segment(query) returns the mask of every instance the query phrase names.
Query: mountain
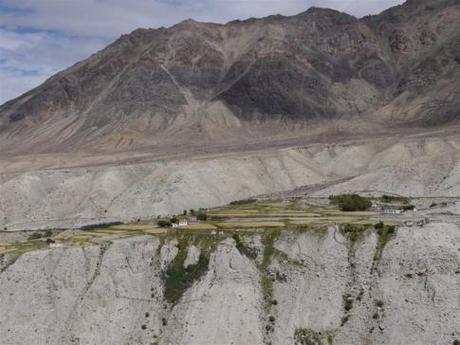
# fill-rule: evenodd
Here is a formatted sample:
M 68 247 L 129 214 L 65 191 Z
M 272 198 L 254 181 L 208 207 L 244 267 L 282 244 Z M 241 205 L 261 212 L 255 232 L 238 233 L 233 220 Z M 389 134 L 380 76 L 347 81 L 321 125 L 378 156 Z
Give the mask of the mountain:
M 378 15 L 360 19 L 329 9 L 313 8 L 294 16 L 272 16 L 265 18 L 230 22 L 223 25 L 187 20 L 169 28 L 139 29 L 121 37 L 109 46 L 85 60 L 55 75 L 38 87 L 0 107 L 0 143 L 3 155 L 60 152 L 108 152 L 132 150 L 178 151 L 197 146 L 217 147 L 226 145 L 249 146 L 259 142 L 269 145 L 278 141 L 362 136 L 370 132 L 380 135 L 421 131 L 458 124 L 460 103 L 460 3 L 455 0 L 410 0 Z
M 121 37 L 102 51 L 54 76 L 40 86 L 0 107 L 0 228 L 11 230 L 73 227 L 100 222 L 129 221 L 180 212 L 185 209 L 217 206 L 236 200 L 295 189 L 323 195 L 350 192 L 394 193 L 415 196 L 456 196 L 460 194 L 460 142 L 459 138 L 460 82 L 460 2 L 447 0 L 408 1 L 377 15 L 360 19 L 329 9 L 313 8 L 292 17 L 275 16 L 231 22 L 224 25 L 186 21 L 169 28 L 140 29 Z

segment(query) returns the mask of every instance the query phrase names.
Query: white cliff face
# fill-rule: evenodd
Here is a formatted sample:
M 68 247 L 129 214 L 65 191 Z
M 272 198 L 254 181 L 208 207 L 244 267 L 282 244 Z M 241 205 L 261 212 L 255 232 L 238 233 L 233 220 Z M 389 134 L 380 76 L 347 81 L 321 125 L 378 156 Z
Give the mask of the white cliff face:
M 0 344 L 72 345 L 135 344 L 157 345 L 178 344 L 274 344 L 400 344 L 408 345 L 431 344 L 452 344 L 460 335 L 460 231 L 457 225 L 438 223 L 419 228 L 401 228 L 385 242 L 374 229 L 361 232 L 353 241 L 333 226 L 326 230 L 289 230 L 252 234 L 240 234 L 239 244 L 231 236 L 185 235 L 180 238 L 146 236 L 115 240 L 98 245 L 38 250 L 25 253 L 16 258 L 4 255 L 0 261 Z

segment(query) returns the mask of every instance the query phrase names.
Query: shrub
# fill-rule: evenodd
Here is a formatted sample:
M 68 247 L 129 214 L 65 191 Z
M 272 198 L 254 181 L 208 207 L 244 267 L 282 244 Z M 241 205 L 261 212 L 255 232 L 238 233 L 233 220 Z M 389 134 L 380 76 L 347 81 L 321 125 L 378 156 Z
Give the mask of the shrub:
M 407 211 L 414 210 L 415 208 L 415 206 L 413 205 L 406 205 L 402 207 L 403 211 Z
M 51 237 L 53 234 L 51 230 L 47 230 L 44 234 L 43 237 Z
M 34 240 L 42 238 L 42 234 L 38 232 L 35 232 L 31 234 L 28 238 L 28 240 Z
M 274 316 L 270 316 L 269 319 L 269 321 L 273 323 L 274 321 L 275 323 L 275 317 Z
M 357 242 L 366 230 L 366 227 L 362 225 L 348 224 L 344 225 L 340 227 L 340 232 L 352 243 L 353 243 Z
M 381 220 L 380 222 L 374 225 L 374 227 L 376 230 L 380 230 L 384 228 L 384 224 Z
M 172 216 L 174 217 L 171 217 L 170 222 L 173 223 L 178 223 L 179 220 L 178 219 L 176 216 Z
M 344 296 L 343 294 L 343 298 L 344 308 L 346 312 L 350 311 L 353 307 L 353 300 L 349 294 L 345 294 Z
M 330 195 L 329 199 L 331 203 L 335 204 L 343 211 L 364 211 L 369 209 L 372 205 L 371 201 L 368 198 L 362 197 L 357 194 L 342 194 L 340 195 Z
M 157 221 L 157 225 L 161 227 L 171 227 L 172 225 L 171 221 L 166 219 L 161 219 Z
M 376 300 L 375 303 L 376 306 L 382 308 L 384 306 L 384 302 L 381 300 Z
M 320 332 L 316 332 L 312 330 L 303 328 L 299 328 L 295 330 L 294 337 L 294 344 L 297 345 L 322 345 L 323 343 L 322 339 L 323 337 L 321 333 Z
M 239 235 L 237 234 L 233 234 L 232 238 L 234 239 L 236 243 L 236 247 L 240 253 L 246 256 L 251 259 L 256 259 L 257 257 L 257 251 L 253 248 L 248 247 L 241 239 Z
M 460 340 L 457 339 L 453 341 L 453 345 L 460 345 Z
M 144 324 L 141 326 L 142 330 L 146 330 L 147 328 L 148 327 Z

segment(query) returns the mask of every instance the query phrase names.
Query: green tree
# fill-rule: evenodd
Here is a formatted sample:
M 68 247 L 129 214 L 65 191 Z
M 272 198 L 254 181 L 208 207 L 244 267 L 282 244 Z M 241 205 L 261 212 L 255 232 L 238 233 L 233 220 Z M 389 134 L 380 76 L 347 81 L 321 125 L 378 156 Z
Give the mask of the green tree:
M 331 195 L 329 198 L 332 204 L 336 204 L 342 211 L 364 211 L 368 209 L 373 205 L 369 198 L 363 197 L 357 194 L 342 194 L 340 195 Z

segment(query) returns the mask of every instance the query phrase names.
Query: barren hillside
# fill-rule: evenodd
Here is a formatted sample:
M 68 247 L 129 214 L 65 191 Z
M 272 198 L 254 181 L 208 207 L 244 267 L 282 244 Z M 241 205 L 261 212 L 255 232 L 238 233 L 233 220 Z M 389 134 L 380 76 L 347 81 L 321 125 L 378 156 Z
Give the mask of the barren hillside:
M 377 15 L 360 19 L 333 10 L 313 8 L 292 17 L 275 16 L 231 22 L 223 25 L 185 21 L 169 28 L 139 29 L 120 38 L 103 50 L 70 68 L 55 75 L 39 87 L 0 107 L 0 143 L 3 155 L 10 153 L 100 151 L 108 152 L 139 149 L 180 151 L 189 146 L 250 145 L 263 142 L 266 146 L 277 140 L 294 139 L 305 141 L 364 135 L 368 133 L 405 133 L 458 123 L 460 66 L 460 4 L 454 0 L 410 1 Z

